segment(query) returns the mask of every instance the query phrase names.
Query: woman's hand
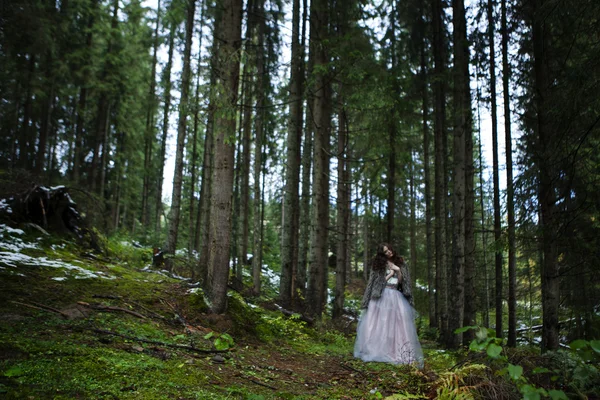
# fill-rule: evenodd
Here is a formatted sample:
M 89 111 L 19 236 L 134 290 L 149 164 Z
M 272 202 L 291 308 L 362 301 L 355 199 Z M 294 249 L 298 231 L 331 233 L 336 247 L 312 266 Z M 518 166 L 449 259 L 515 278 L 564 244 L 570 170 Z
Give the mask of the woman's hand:
M 400 268 L 394 264 L 390 262 L 388 262 L 388 266 L 391 270 L 396 271 L 400 271 Z

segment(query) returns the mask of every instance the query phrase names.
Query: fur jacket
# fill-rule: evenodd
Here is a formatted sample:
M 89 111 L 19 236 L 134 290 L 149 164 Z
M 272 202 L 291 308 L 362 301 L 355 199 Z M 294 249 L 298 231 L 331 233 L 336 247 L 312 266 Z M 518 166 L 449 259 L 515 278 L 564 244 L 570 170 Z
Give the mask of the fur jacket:
M 368 308 L 369 300 L 381 298 L 380 297 L 386 285 L 385 275 L 386 277 L 386 269 L 380 270 L 372 270 L 367 285 L 362 301 L 361 306 L 362 310 Z M 405 263 L 400 264 L 401 280 L 398 288 L 413 307 L 414 307 L 414 302 L 411 287 L 411 282 L 408 265 Z

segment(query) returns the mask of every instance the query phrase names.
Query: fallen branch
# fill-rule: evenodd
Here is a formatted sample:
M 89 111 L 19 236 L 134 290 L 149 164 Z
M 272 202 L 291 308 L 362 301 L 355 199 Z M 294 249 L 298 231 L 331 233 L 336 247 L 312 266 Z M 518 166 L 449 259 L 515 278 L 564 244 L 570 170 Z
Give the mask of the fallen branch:
M 146 319 L 147 318 L 143 315 L 134 311 L 129 310 L 124 308 L 114 306 L 98 305 L 92 305 L 88 303 L 79 301 L 78 304 L 82 305 L 86 307 L 102 311 L 117 311 L 124 312 L 142 319 Z
M 98 329 L 92 329 L 93 332 L 109 335 L 120 337 L 129 340 L 145 343 L 163 346 L 180 349 L 192 351 L 199 353 L 205 354 L 220 353 L 226 353 L 230 350 L 213 350 L 199 349 L 192 346 L 176 344 L 168 343 L 140 338 L 135 337 L 114 332 L 106 330 Z
M 296 313 L 292 311 L 285 309 L 276 303 L 275 305 L 280 312 L 289 317 L 295 316 L 299 316 L 298 318 L 302 321 L 303 321 L 309 324 L 309 325 L 313 325 L 314 324 L 314 320 L 313 319 L 302 314 Z
M 159 319 L 165 320 L 167 319 L 163 316 L 147 308 L 138 302 L 130 301 L 132 304 L 143 309 L 144 310 L 148 313 Z
M 38 303 L 30 304 L 24 303 L 17 301 L 10 301 L 15 304 L 24 306 L 29 308 L 47 311 L 50 311 L 61 315 L 65 318 L 69 318 L 69 316 L 65 313 L 61 311 L 48 306 L 43 305 Z
M 245 376 L 244 375 L 240 375 L 245 378 L 251 382 L 264 387 L 274 390 L 278 390 L 278 389 L 272 386 L 265 384 L 261 382 Z
M 340 363 L 341 366 L 346 369 L 352 371 L 356 372 L 362 376 L 364 376 L 364 375 L 363 371 L 358 370 L 346 364 L 342 363 Z

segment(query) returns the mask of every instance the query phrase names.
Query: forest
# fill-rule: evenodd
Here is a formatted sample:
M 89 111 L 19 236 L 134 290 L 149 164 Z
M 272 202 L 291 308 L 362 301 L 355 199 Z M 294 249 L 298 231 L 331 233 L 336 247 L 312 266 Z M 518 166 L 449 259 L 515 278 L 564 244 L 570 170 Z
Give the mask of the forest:
M 0 0 L 0 300 L 0 393 L 12 398 L 391 398 L 600 398 L 600 146 L 600 2 L 594 0 L 139 0 Z M 360 363 L 351 354 L 363 294 L 377 247 L 387 242 L 407 261 L 414 293 L 418 333 L 425 350 L 425 368 Z M 301 364 L 314 375 L 299 378 Z M 168 374 L 172 381 L 156 383 Z

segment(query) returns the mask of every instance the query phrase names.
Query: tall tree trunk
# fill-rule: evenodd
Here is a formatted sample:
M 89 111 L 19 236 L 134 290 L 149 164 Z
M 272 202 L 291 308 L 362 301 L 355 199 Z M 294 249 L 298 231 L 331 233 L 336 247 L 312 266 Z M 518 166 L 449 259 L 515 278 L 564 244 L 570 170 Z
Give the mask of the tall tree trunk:
M 188 254 L 191 258 L 194 250 L 197 250 L 198 224 L 193 224 L 194 214 L 194 204 L 196 201 L 194 194 L 196 190 L 198 154 L 197 153 L 197 142 L 200 119 L 200 79 L 201 73 L 203 26 L 204 28 L 204 8 L 205 2 L 200 2 L 200 17 L 199 38 L 197 68 L 196 90 L 193 108 L 194 109 L 193 126 L 193 152 L 191 170 L 190 190 L 189 217 Z M 201 202 L 199 198 L 198 203 Z
M 315 78 L 314 92 L 313 115 L 315 133 L 314 142 L 314 157 L 313 190 L 315 213 L 315 223 L 311 233 L 311 258 L 309 262 L 309 282 L 307 294 L 308 312 L 320 318 L 323 310 L 324 297 L 324 281 L 327 273 L 328 251 L 329 203 L 329 152 L 330 116 L 330 96 L 329 81 L 322 70 L 327 70 L 328 56 L 323 42 L 327 39 L 329 6 L 327 0 L 316 0 L 311 3 L 311 49 L 314 53 L 314 69 L 319 72 Z
M 301 156 L 300 148 L 303 124 L 302 112 L 303 108 L 302 84 L 304 79 L 302 75 L 303 54 L 300 42 L 300 0 L 293 0 L 291 71 L 289 103 L 290 102 L 287 141 L 286 173 L 285 180 L 284 205 L 286 210 L 283 228 L 283 240 L 281 256 L 282 261 L 280 285 L 280 301 L 285 308 L 290 305 L 294 296 L 294 283 L 298 262 L 300 204 L 299 199 L 299 187 Z
M 48 153 L 49 157 L 52 157 L 52 153 L 46 151 L 47 143 L 51 126 L 52 107 L 55 95 L 55 82 L 53 68 L 53 58 L 52 54 L 49 50 L 46 56 L 45 81 L 49 91 L 44 99 L 41 120 L 37 153 L 35 168 L 35 172 L 39 175 L 41 175 L 44 169 L 46 154 Z
M 433 230 L 431 214 L 431 184 L 430 161 L 430 137 L 428 121 L 429 121 L 429 102 L 427 78 L 427 65 L 425 43 L 425 21 L 426 15 L 425 6 L 421 2 L 421 17 L 419 26 L 421 38 L 420 51 L 420 77 L 422 101 L 422 119 L 423 141 L 423 160 L 424 182 L 425 222 L 427 272 L 428 304 L 429 323 L 430 327 L 437 327 L 437 319 L 435 303 L 435 282 L 434 259 L 433 236 Z
M 189 112 L 189 92 L 191 76 L 191 51 L 193 39 L 193 33 L 195 9 L 196 0 L 187 0 L 187 13 L 186 28 L 181 87 L 181 94 L 179 108 L 178 131 L 176 145 L 176 153 L 174 173 L 170 216 L 166 246 L 166 252 L 172 254 L 176 251 L 181 205 L 182 182 L 183 178 L 184 149 L 187 131 L 187 119 Z
M 467 120 L 465 128 L 465 262 L 464 285 L 464 300 L 465 298 L 464 311 L 463 326 L 475 326 L 476 310 L 475 272 L 475 250 L 476 246 L 475 237 L 474 212 L 475 204 L 474 179 L 475 174 L 474 159 L 473 121 L 470 86 L 469 65 L 467 57 L 467 67 L 463 66 L 463 72 L 465 75 L 463 81 L 463 87 L 464 95 L 467 100 L 466 116 Z M 474 338 L 474 330 L 469 330 L 463 334 L 463 344 L 468 345 Z
M 26 92 L 25 101 L 23 105 L 23 120 L 21 128 L 21 133 L 19 141 L 18 163 L 21 168 L 27 169 L 31 169 L 33 162 L 33 136 L 31 124 L 32 116 L 32 96 L 33 90 L 36 61 L 37 58 L 35 53 L 31 53 L 30 55 L 27 73 Z
M 261 294 L 262 250 L 264 210 L 263 201 L 264 197 L 265 183 L 263 168 L 263 144 L 265 135 L 264 131 L 265 121 L 265 102 L 266 80 L 265 82 L 266 62 L 264 48 L 265 23 L 264 12 L 264 2 L 258 2 L 257 6 L 257 16 L 259 21 L 258 28 L 257 74 L 256 89 L 256 107 L 255 132 L 256 136 L 255 143 L 254 170 L 254 195 L 253 260 L 252 266 L 253 286 L 253 290 L 256 295 Z
M 153 145 L 155 137 L 155 132 L 154 119 L 156 107 L 156 74 L 157 56 L 159 36 L 160 16 L 161 5 L 159 0 L 158 0 L 156 18 L 156 23 L 154 32 L 153 53 L 153 58 L 150 79 L 150 84 L 147 101 L 146 119 L 146 123 L 144 139 L 144 172 L 142 194 L 142 203 L 141 218 L 142 224 L 146 229 L 148 228 L 150 212 L 149 211 L 149 200 L 151 176 L 151 166 L 153 149 Z
M 503 276 L 502 271 L 503 265 L 502 249 L 500 245 L 501 235 L 501 220 L 499 178 L 498 130 L 497 125 L 496 79 L 495 58 L 495 42 L 494 0 L 488 0 L 487 11 L 489 31 L 490 55 L 489 65 L 492 129 L 493 159 L 493 188 L 494 218 L 495 255 L 496 319 L 496 336 L 499 338 L 503 337 L 502 319 L 503 315 Z
M 298 264 L 296 278 L 296 282 L 292 285 L 297 288 L 298 296 L 295 298 L 297 303 L 306 298 L 307 274 L 309 244 L 311 221 L 311 200 L 310 191 L 311 163 L 313 152 L 312 146 L 313 134 L 313 124 L 308 122 L 312 120 L 312 107 L 306 107 L 306 123 L 304 129 L 304 135 L 303 146 L 301 152 L 302 176 L 302 189 L 300 207 L 300 214 Z M 301 41 L 301 59 L 304 60 L 305 56 L 305 50 L 307 17 L 308 13 L 307 0 L 303 0 L 302 36 Z M 309 53 L 308 71 L 312 72 L 313 55 Z M 305 68 L 304 61 L 301 65 L 302 70 L 301 75 L 303 82 L 305 78 Z M 307 104 L 312 104 L 311 97 L 307 100 Z M 301 92 L 304 92 L 304 86 Z
M 411 148 L 410 155 L 410 173 L 409 182 L 410 214 L 409 231 L 410 241 L 409 245 L 410 251 L 410 268 L 411 266 L 410 274 L 412 279 L 411 286 L 414 287 L 415 285 L 417 274 L 417 261 L 416 217 L 416 196 L 417 198 L 416 189 L 415 176 L 416 172 L 415 163 L 416 153 Z
M 444 28 L 442 16 L 443 12 L 441 0 L 433 0 L 433 40 L 434 70 L 434 106 L 435 168 L 434 213 L 435 250 L 436 286 L 435 306 L 437 319 L 434 327 L 443 328 L 443 322 L 447 317 L 445 273 L 445 219 L 444 206 L 446 195 L 444 190 L 445 184 L 445 170 L 444 137 L 446 133 L 445 126 L 445 88 L 443 83 L 445 74 L 444 39 Z
M 247 16 L 246 51 L 248 55 L 246 63 L 243 70 L 243 92 L 244 96 L 243 107 L 243 121 L 242 125 L 243 131 L 242 141 L 243 151 L 241 159 L 241 197 L 240 201 L 241 209 L 240 213 L 242 230 L 240 247 L 241 265 L 238 271 L 240 272 L 238 278 L 241 278 L 241 267 L 247 264 L 249 233 L 250 211 L 251 204 L 250 201 L 250 181 L 251 155 L 252 117 L 252 109 L 251 105 L 254 95 L 254 80 L 251 71 L 257 61 L 257 56 L 262 56 L 257 51 L 254 41 L 254 33 L 256 29 L 257 18 L 256 17 L 256 1 L 250 0 L 247 3 Z
M 546 26 L 542 9 L 545 5 L 545 0 L 533 0 L 534 10 L 532 33 L 533 39 L 534 74 L 537 116 L 537 132 L 539 141 L 538 160 L 540 179 L 539 189 L 540 223 L 543 260 L 541 269 L 542 279 L 542 309 L 543 317 L 542 340 L 542 351 L 557 350 L 559 346 L 559 322 L 558 313 L 560 301 L 560 280 L 554 233 L 555 229 L 555 199 L 552 175 L 552 152 L 551 148 L 553 136 L 552 127 L 550 123 L 550 80 L 546 57 L 546 51 L 547 45 L 545 36 Z
M 337 196 L 336 209 L 337 220 L 336 224 L 337 228 L 336 271 L 336 280 L 332 318 L 339 318 L 343 315 L 348 264 L 349 218 L 350 184 L 349 179 L 347 154 L 348 156 L 348 140 L 349 136 L 348 121 L 344 104 L 345 99 L 344 88 L 340 87 L 340 110 L 338 118 L 339 124 L 338 147 L 337 151 L 338 157 Z
M 478 85 L 477 90 L 478 129 L 478 142 L 479 178 L 479 196 L 481 220 L 481 235 L 482 241 L 481 245 L 483 256 L 481 269 L 484 274 L 484 297 L 483 301 L 484 305 L 483 310 L 483 320 L 482 322 L 484 327 L 489 327 L 489 316 L 490 300 L 487 257 L 487 242 L 485 210 L 484 185 L 483 172 L 483 156 L 481 134 L 481 115 L 480 111 L 481 97 L 481 91 Z M 481 76 L 478 69 L 475 76 Z
M 226 109 L 218 113 L 215 119 L 215 142 L 214 165 L 212 181 L 218 184 L 213 187 L 211 195 L 210 242 L 208 258 L 208 295 L 213 313 L 222 313 L 226 310 L 227 302 L 227 287 L 229 268 L 229 257 L 231 238 L 231 219 L 233 186 L 234 144 L 230 142 L 230 138 L 235 136 L 236 122 L 233 110 L 237 108 L 239 76 L 239 63 L 238 54 L 241 44 L 242 0 L 223 0 L 219 4 L 222 9 L 221 31 L 215 31 L 215 35 L 219 35 L 220 40 L 218 66 L 218 78 L 221 92 L 219 96 Z
M 107 107 L 102 148 L 102 152 L 100 162 L 99 190 L 101 197 L 105 198 L 105 194 L 106 176 L 108 160 L 109 155 L 110 151 L 109 146 L 109 141 L 111 106 L 109 103 Z
M 516 347 L 517 304 L 516 299 L 516 249 L 515 226 L 514 201 L 514 186 L 513 181 L 511 120 L 510 109 L 510 89 L 509 85 L 510 75 L 510 67 L 508 59 L 508 43 L 507 12 L 506 0 L 501 0 L 501 18 L 503 87 L 506 158 L 507 193 L 506 201 L 508 224 L 508 305 L 509 312 L 508 317 L 508 346 L 512 347 Z
M 453 0 L 454 70 L 454 101 L 453 164 L 453 214 L 452 267 L 450 277 L 450 297 L 453 305 L 449 309 L 447 345 L 451 348 L 457 348 L 462 342 L 462 334 L 454 334 L 455 330 L 461 327 L 463 323 L 465 298 L 464 294 L 465 254 L 466 178 L 466 136 L 470 134 L 470 103 L 469 92 L 465 90 L 469 81 L 469 49 L 467 39 L 467 29 L 464 0 Z
M 109 94 L 107 89 L 100 89 L 99 101 L 98 102 L 96 120 L 96 133 L 94 139 L 94 146 L 88 181 L 92 190 L 102 196 L 100 180 L 102 175 L 102 156 L 100 152 L 101 147 L 103 147 L 108 135 L 107 129 L 109 116 L 110 104 Z M 114 0 L 110 32 L 105 55 L 105 62 L 101 73 L 100 80 L 102 82 L 106 81 L 109 74 L 113 71 L 114 67 L 112 59 L 114 57 L 113 50 L 116 32 L 118 25 L 119 0 Z
M 212 179 L 214 163 L 214 125 L 218 99 L 216 90 L 217 82 L 217 75 L 219 40 L 218 36 L 214 34 L 212 43 L 210 67 L 209 92 L 209 103 L 207 112 L 206 129 L 203 157 L 202 178 L 202 182 L 199 205 L 198 240 L 202 242 L 199 248 L 199 260 L 197 264 L 196 272 L 204 286 L 206 286 L 208 273 L 210 235 L 211 203 L 213 183 Z M 221 22 L 220 9 L 216 9 L 214 30 L 219 31 Z
M 172 86 L 171 77 L 174 48 L 174 40 L 177 28 L 175 23 L 171 22 L 168 43 L 168 51 L 167 62 L 163 71 L 164 99 L 163 118 L 160 153 L 158 162 L 159 168 L 157 179 L 155 218 L 155 235 L 154 242 L 157 243 L 160 237 L 161 225 L 161 215 L 163 210 L 162 201 L 163 181 L 164 169 L 166 154 L 167 139 L 169 127 L 169 117 L 171 105 L 171 90 Z

